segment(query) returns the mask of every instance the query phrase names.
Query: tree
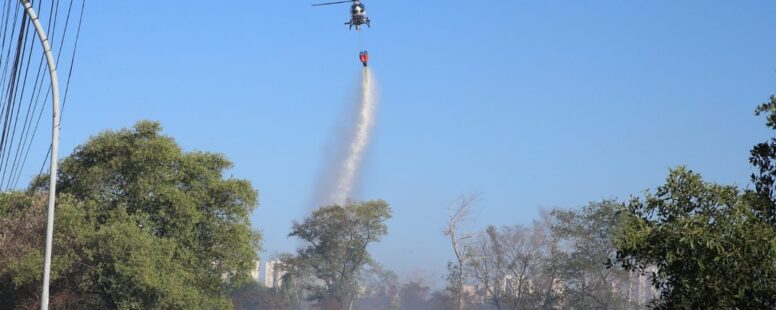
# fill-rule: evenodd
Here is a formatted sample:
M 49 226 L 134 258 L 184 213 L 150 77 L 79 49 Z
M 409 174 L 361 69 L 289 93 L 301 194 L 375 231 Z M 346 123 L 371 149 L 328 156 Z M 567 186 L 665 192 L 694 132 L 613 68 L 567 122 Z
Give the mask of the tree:
M 578 210 L 568 210 L 556 209 L 552 211 L 552 232 L 565 247 L 556 253 L 554 261 L 562 279 L 565 305 L 573 308 L 586 309 L 624 309 L 628 307 L 626 298 L 617 294 L 612 288 L 621 280 L 629 279 L 629 273 L 619 268 L 606 268 L 610 261 L 616 259 L 616 249 L 614 245 L 615 234 L 620 225 L 621 213 L 625 208 L 624 204 L 611 200 L 591 203 Z
M 751 204 L 758 199 L 751 194 L 742 194 L 735 186 L 725 186 L 704 182 L 700 175 L 681 167 L 671 171 L 666 183 L 658 188 L 654 193 L 647 193 L 643 199 L 635 198 L 628 204 L 622 227 L 615 241 L 617 249 L 617 262 L 628 270 L 651 274 L 654 278 L 654 285 L 661 293 L 660 300 L 655 306 L 659 309 L 689 308 L 694 309 L 772 309 L 776 307 L 776 231 Z M 657 267 L 657 272 L 648 272 L 651 267 Z
M 776 222 L 776 137 L 755 145 L 751 151 L 750 162 L 758 171 L 751 176 L 755 189 L 741 192 L 735 187 L 719 185 L 703 182 L 700 176 L 684 168 L 673 170 L 666 184 L 658 188 L 655 194 L 648 194 L 644 200 L 635 199 L 628 205 L 629 213 L 617 242 L 618 250 L 617 261 L 630 270 L 642 270 L 650 264 L 658 268 L 655 284 L 662 292 L 658 308 L 688 307 L 699 308 L 776 308 Z M 758 106 L 755 115 L 766 114 L 766 126 L 776 130 L 776 96 L 771 96 L 769 101 Z
M 478 239 L 472 243 L 467 254 L 468 257 L 467 268 L 471 277 L 486 291 L 496 309 L 502 309 L 502 296 L 505 290 L 506 282 L 506 278 L 505 274 L 507 269 L 506 254 L 505 250 L 502 245 L 502 237 L 495 226 L 491 225 L 486 228 L 485 233 L 481 234 Z
M 392 271 L 383 269 L 383 267 L 373 262 L 369 264 L 369 268 L 362 272 L 359 282 L 364 290 L 364 294 L 359 298 L 356 309 L 393 310 L 400 310 L 400 303 L 399 296 L 401 285 L 397 274 Z
M 103 132 L 80 146 L 62 162 L 58 178 L 58 204 L 52 284 L 52 296 L 66 293 L 77 297 L 82 306 L 90 308 L 120 308 L 125 309 L 148 308 L 186 309 L 197 308 L 231 308 L 226 295 L 228 288 L 246 282 L 260 246 L 260 234 L 250 228 L 249 215 L 256 205 L 257 194 L 248 181 L 223 177 L 223 172 L 231 167 L 231 163 L 221 155 L 201 152 L 184 153 L 171 137 L 162 136 L 159 123 L 141 121 L 131 129 Z M 37 253 L 42 246 L 42 240 L 34 240 L 40 244 L 33 245 L 13 264 L 43 269 Z M 15 282 L 37 289 L 41 280 L 39 275 L 29 276 L 17 269 L 5 275 Z M 46 177 L 41 177 L 31 185 L 30 197 L 37 197 L 47 190 Z
M 474 235 L 459 232 L 459 226 L 467 217 L 472 207 L 479 199 L 479 195 L 472 195 L 467 197 L 459 197 L 449 208 L 451 213 L 446 226 L 443 230 L 444 235 L 448 237 L 450 241 L 455 255 L 456 261 L 447 265 L 449 271 L 448 278 L 449 290 L 453 295 L 455 300 L 454 305 L 454 310 L 462 310 L 464 305 L 464 284 L 465 278 L 464 269 L 466 262 L 466 255 L 468 251 L 468 240 Z
M 516 225 L 499 228 L 488 226 L 478 239 L 470 244 L 467 266 L 467 273 L 485 293 L 492 305 L 497 309 L 532 309 L 551 308 L 554 304 L 553 291 L 556 280 L 556 275 L 551 262 L 551 253 L 554 246 L 554 242 L 538 222 L 530 227 Z
M 326 309 L 343 309 L 352 307 L 357 291 L 357 279 L 365 264 L 372 260 L 367 249 L 369 245 L 382 239 L 387 233 L 386 221 L 391 217 L 391 210 L 386 202 L 379 200 L 359 203 L 351 203 L 344 206 L 334 205 L 323 207 L 315 211 L 301 222 L 294 222 L 290 236 L 295 236 L 307 244 L 299 249 L 296 257 L 286 257 L 285 263 L 291 273 L 301 275 L 296 278 L 313 278 L 307 284 L 313 298 Z
M 754 167 L 758 169 L 757 173 L 752 174 L 751 178 L 755 186 L 755 194 L 758 199 L 753 201 L 756 216 L 763 219 L 772 225 L 776 227 L 776 138 L 771 138 L 769 141 L 760 143 L 754 146 L 751 151 L 750 162 Z M 767 114 L 766 126 L 770 128 L 776 130 L 776 96 L 771 96 L 769 101 L 758 106 L 755 112 L 756 115 Z
M 540 225 L 534 223 L 531 228 L 518 225 L 504 227 L 499 233 L 503 250 L 504 272 L 503 295 L 504 303 L 513 309 L 535 309 L 551 307 L 553 299 L 547 296 L 552 294 L 555 281 L 555 275 L 549 265 L 550 257 L 550 251 L 554 245 Z
M 45 239 L 46 208 L 47 196 L 42 194 L 38 195 L 20 192 L 0 193 L 0 250 L 0 298 L 0 309 L 32 309 L 39 308 L 41 276 L 43 261 L 42 249 Z M 62 214 L 57 214 L 58 224 L 55 236 L 54 250 L 57 255 L 53 257 L 52 274 L 56 275 L 66 270 L 72 260 L 68 259 L 73 253 L 73 243 L 62 238 L 62 231 L 59 227 L 67 228 L 68 223 L 62 220 Z M 50 308 L 65 308 L 79 306 L 88 307 L 95 304 L 87 298 L 74 294 L 73 290 L 64 289 L 60 290 L 52 290 L 50 297 Z M 71 205 L 67 202 L 59 200 L 57 212 L 65 214 L 72 210 Z
M 409 281 L 401 286 L 400 295 L 400 309 L 414 309 L 421 310 L 430 308 L 428 298 L 429 298 L 430 288 L 419 281 Z

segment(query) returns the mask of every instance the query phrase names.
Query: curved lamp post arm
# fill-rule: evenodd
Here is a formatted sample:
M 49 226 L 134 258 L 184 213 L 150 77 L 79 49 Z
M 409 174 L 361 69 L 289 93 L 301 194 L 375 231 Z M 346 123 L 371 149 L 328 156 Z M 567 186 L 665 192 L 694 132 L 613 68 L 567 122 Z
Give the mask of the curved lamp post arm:
M 45 253 L 43 285 L 41 299 L 41 310 L 47 310 L 49 301 L 49 289 L 52 249 L 53 229 L 55 206 L 56 181 L 57 173 L 59 134 L 59 87 L 58 83 L 56 62 L 48 39 L 36 13 L 35 12 L 29 0 L 20 0 L 27 14 L 34 26 L 38 37 L 41 41 L 48 65 L 53 95 L 52 132 L 51 157 L 49 175 L 50 173 L 49 187 L 48 210 Z

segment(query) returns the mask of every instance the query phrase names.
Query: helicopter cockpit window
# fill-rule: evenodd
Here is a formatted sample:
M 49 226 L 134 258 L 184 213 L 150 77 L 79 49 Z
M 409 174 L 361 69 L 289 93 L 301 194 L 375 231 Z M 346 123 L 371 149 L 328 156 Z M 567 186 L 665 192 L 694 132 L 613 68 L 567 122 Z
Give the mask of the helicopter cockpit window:
M 363 14 L 365 10 L 364 6 L 361 4 L 357 5 L 353 5 L 352 8 L 352 14 Z

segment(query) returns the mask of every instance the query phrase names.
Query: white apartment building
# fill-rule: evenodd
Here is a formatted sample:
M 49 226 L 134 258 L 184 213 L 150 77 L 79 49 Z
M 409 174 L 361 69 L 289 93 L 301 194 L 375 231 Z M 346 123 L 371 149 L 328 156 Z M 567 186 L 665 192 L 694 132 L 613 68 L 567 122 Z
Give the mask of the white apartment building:
M 281 261 L 265 261 L 264 280 L 264 286 L 272 288 L 279 287 L 282 283 L 282 278 L 286 273 L 279 268 Z

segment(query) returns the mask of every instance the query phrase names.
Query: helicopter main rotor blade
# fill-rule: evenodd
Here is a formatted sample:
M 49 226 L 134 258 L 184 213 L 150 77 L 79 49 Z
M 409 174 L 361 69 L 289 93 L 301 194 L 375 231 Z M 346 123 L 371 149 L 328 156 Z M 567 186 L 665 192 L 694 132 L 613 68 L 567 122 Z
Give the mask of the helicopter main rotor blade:
M 339 4 L 344 3 L 353 2 L 352 0 L 348 0 L 346 1 L 329 2 L 327 3 L 314 4 L 311 6 L 321 6 L 328 5 Z

